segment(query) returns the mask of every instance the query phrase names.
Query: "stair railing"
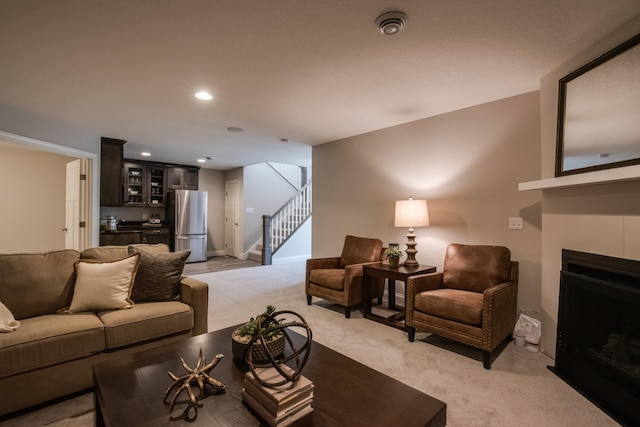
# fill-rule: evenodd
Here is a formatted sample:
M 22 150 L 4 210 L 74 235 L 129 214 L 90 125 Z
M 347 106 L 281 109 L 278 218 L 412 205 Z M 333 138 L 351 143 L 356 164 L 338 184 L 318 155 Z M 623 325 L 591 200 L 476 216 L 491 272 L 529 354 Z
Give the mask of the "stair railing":
M 293 188 L 298 192 L 308 181 L 308 168 L 306 167 L 288 164 L 284 164 L 271 162 L 267 162 L 267 165 L 278 175 Z
M 311 182 L 308 182 L 286 203 L 273 215 L 263 215 L 263 238 L 262 261 L 263 265 L 272 265 L 272 257 L 306 220 L 311 216 L 312 210 L 312 189 Z

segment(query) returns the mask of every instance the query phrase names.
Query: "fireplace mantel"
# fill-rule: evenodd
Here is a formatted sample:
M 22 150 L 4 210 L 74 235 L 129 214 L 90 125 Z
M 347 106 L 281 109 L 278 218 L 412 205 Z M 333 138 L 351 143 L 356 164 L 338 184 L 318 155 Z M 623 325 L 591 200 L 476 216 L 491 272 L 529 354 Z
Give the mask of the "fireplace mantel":
M 574 187 L 636 180 L 640 180 L 640 165 L 634 165 L 625 167 L 572 175 L 526 182 L 518 184 L 518 191 L 524 191 L 537 190 L 554 189 Z

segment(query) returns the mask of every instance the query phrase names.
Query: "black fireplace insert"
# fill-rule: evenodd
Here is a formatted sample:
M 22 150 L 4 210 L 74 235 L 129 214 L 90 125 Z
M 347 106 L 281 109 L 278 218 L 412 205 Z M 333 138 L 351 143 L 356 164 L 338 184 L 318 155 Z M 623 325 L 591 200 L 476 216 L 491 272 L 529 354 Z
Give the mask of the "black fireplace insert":
M 622 425 L 638 425 L 640 421 L 640 261 L 612 257 L 563 249 L 555 365 L 551 370 Z

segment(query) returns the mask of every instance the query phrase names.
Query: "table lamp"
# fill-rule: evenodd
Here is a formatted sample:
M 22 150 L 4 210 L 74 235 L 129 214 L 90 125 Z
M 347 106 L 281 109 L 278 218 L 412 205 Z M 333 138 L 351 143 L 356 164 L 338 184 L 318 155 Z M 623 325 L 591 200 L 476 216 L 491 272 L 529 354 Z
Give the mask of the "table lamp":
M 396 201 L 395 210 L 395 218 L 394 227 L 408 227 L 410 232 L 406 235 L 407 239 L 406 245 L 407 247 L 406 251 L 407 258 L 404 264 L 407 267 L 417 267 L 418 263 L 415 258 L 417 251 L 414 247 L 418 244 L 415 241 L 414 227 L 418 227 L 429 226 L 429 218 L 427 200 L 413 200 L 410 196 L 409 200 Z

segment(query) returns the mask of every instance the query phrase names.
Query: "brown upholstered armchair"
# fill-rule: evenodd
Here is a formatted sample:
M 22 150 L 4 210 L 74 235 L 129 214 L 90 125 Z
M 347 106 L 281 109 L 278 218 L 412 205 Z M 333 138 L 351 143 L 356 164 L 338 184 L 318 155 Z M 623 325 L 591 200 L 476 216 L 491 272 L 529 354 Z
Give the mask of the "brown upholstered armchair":
M 345 239 L 341 257 L 307 259 L 305 289 L 307 299 L 307 305 L 312 305 L 312 295 L 345 307 L 345 317 L 350 319 L 351 307 L 362 303 L 362 290 L 363 264 L 382 261 L 384 257 L 384 250 L 381 239 L 365 238 L 348 235 Z M 384 280 L 379 280 L 371 293 L 372 297 L 380 299 L 384 291 Z
M 450 244 L 447 248 L 442 272 L 410 277 L 407 282 L 406 299 L 406 323 L 409 333 L 409 341 L 414 341 L 416 329 L 428 332 L 478 348 L 483 351 L 483 364 L 486 369 L 490 369 L 492 361 L 492 351 L 508 337 L 510 337 L 516 322 L 516 314 L 518 283 L 518 263 L 510 260 L 510 249 L 498 246 L 481 246 Z

